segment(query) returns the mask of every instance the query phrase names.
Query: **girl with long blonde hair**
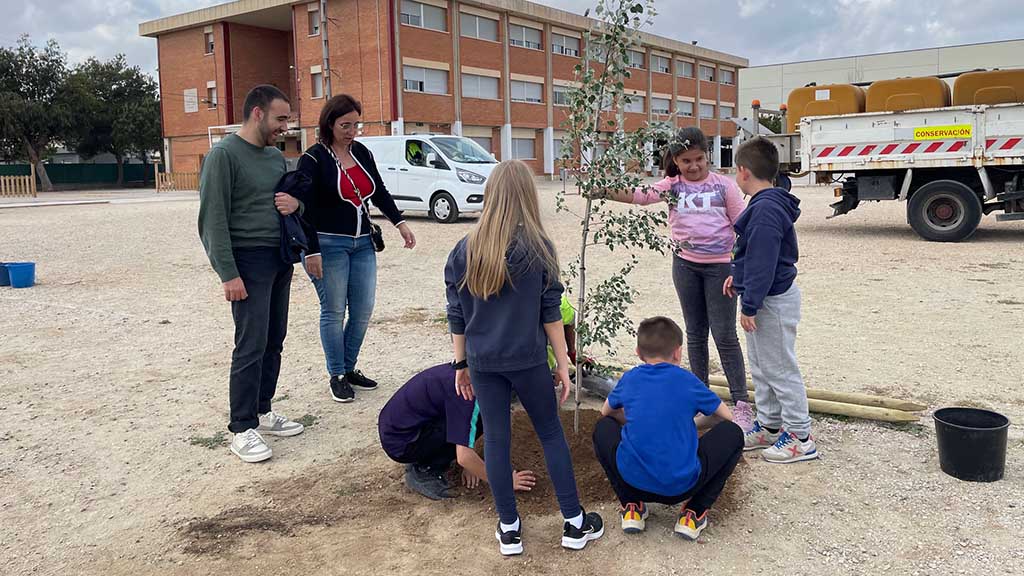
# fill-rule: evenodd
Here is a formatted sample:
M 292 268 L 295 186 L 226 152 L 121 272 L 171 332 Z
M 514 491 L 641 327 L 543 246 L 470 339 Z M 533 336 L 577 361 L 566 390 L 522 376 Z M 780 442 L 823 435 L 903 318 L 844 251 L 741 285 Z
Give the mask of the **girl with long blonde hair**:
M 452 249 L 445 270 L 448 322 L 452 334 L 457 373 L 455 385 L 461 397 L 477 400 L 485 431 L 485 466 L 500 521 L 496 533 L 502 555 L 522 554 L 521 525 L 513 490 L 513 471 L 510 456 L 511 426 L 511 394 L 514 390 L 530 418 L 543 447 L 546 463 L 564 519 L 562 546 L 578 550 L 603 534 L 603 520 L 595 513 L 585 513 L 579 503 L 571 459 L 559 416 L 559 404 L 566 400 L 570 390 L 567 351 L 560 309 L 561 292 L 557 253 L 541 222 L 538 195 L 531 168 L 519 160 L 500 162 L 486 182 L 483 213 L 474 229 Z M 562 384 L 561 396 L 557 399 L 547 363 L 547 346 L 549 342 L 556 355 L 555 386 Z

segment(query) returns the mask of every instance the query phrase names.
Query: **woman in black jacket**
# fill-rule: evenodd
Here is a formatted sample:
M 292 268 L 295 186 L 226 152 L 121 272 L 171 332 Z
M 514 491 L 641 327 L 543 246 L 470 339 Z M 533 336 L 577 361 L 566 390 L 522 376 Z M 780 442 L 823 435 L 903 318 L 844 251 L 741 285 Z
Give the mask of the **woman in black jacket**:
M 329 374 L 332 397 L 337 402 L 351 402 L 354 398 L 353 387 L 368 390 L 376 388 L 377 383 L 356 370 L 357 359 L 372 314 L 375 298 L 377 263 L 372 240 L 367 201 L 371 201 L 398 229 L 408 249 L 415 247 L 415 238 L 385 187 L 369 149 L 355 139 L 361 114 L 361 104 L 349 95 L 338 95 L 327 101 L 320 114 L 319 125 L 320 140 L 306 151 L 299 161 L 298 170 L 309 176 L 312 188 L 303 194 L 304 214 L 319 234 L 320 253 L 306 255 L 305 267 L 316 288 L 321 305 L 320 334 Z M 344 321 L 347 308 L 348 320 Z

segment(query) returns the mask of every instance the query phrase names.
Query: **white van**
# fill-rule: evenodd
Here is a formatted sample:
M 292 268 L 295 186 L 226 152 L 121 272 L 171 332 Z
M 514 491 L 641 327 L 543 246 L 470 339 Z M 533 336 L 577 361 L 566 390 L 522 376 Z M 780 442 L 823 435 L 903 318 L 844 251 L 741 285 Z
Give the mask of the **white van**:
M 494 157 L 475 142 L 465 137 L 446 135 L 409 135 L 401 136 L 361 137 L 357 139 L 372 151 L 384 183 L 400 210 L 427 211 L 437 222 L 454 223 L 462 213 L 481 212 L 483 204 L 484 185 L 497 163 Z

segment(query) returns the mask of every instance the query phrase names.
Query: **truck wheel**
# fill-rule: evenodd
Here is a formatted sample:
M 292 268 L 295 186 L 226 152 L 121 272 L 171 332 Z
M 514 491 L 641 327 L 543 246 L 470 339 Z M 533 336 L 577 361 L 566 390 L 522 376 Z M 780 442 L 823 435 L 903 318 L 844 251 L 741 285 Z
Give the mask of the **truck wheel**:
M 908 220 L 913 229 L 923 238 L 930 241 L 955 242 L 967 239 L 974 233 L 981 220 L 982 212 L 982 203 L 973 190 L 963 183 L 952 180 L 937 180 L 924 185 L 913 194 L 908 205 Z
M 450 194 L 443 192 L 439 192 L 433 196 L 430 202 L 430 214 L 437 222 L 444 223 L 452 223 L 458 220 L 459 215 L 459 211 L 456 203 Z

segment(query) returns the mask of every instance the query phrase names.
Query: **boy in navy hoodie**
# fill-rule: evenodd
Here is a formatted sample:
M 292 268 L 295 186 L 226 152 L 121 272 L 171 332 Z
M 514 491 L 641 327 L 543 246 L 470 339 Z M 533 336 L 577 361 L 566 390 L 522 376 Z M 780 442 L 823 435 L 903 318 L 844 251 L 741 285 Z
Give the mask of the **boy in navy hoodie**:
M 732 264 L 732 276 L 727 279 L 723 288 L 726 293 L 741 295 L 741 324 L 747 335 L 747 352 L 755 389 L 757 416 L 753 429 L 745 435 L 744 450 L 764 449 L 764 460 L 776 463 L 790 463 L 814 459 L 819 456 L 810 429 L 807 395 L 795 354 L 796 329 L 800 319 L 801 293 L 794 281 L 797 274 L 798 246 L 794 224 L 800 214 L 798 198 L 781 188 L 772 187 L 778 172 L 778 151 L 772 143 L 761 137 L 742 143 L 735 153 L 738 186 L 751 200 L 734 225 L 737 235 Z

